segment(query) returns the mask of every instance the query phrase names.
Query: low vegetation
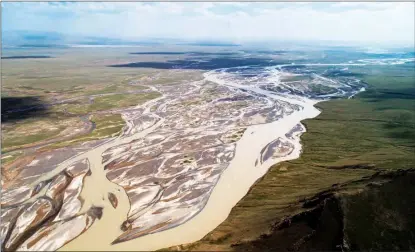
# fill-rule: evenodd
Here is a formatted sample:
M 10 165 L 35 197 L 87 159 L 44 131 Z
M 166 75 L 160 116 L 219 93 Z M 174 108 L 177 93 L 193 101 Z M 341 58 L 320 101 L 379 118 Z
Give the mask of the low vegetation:
M 2 130 L 3 131 L 2 138 L 2 152 L 6 152 L 25 147 L 27 147 L 32 144 L 54 138 L 59 136 L 63 136 L 62 134 L 69 130 L 74 130 L 78 127 L 82 127 L 83 124 L 80 118 L 72 117 L 67 117 L 49 116 L 51 117 L 32 118 L 16 122 L 10 125 L 8 124 L 3 125 Z
M 106 60 L 116 60 L 120 59 L 120 53 L 86 54 L 81 51 L 73 50 L 68 54 L 63 50 L 51 51 L 51 55 L 56 52 L 56 56 L 45 59 L 28 59 L 24 58 L 4 61 L 2 75 L 2 155 L 7 158 L 2 158 L 2 164 L 8 163 L 23 155 L 26 149 L 33 147 L 44 149 L 51 149 L 66 146 L 84 141 L 100 139 L 118 135 L 125 123 L 122 119 L 120 114 L 112 114 L 110 110 L 135 106 L 160 96 L 160 93 L 149 90 L 145 85 L 147 76 L 155 71 L 150 70 L 124 69 L 107 68 Z M 96 124 L 93 130 L 85 124 L 89 120 Z M 132 57 L 126 54 L 125 58 Z
M 319 95 L 323 95 L 327 94 L 334 93 L 337 91 L 336 89 L 325 85 L 317 84 L 314 84 L 310 85 L 310 87 L 313 94 Z
M 87 109 L 89 111 L 93 111 L 106 110 L 114 108 L 123 108 L 142 104 L 148 101 L 156 98 L 160 96 L 160 93 L 156 92 L 149 92 L 151 93 L 133 94 L 118 94 L 106 96 L 103 96 L 95 98 L 93 104 L 89 105 Z
M 120 109 L 145 103 L 147 101 L 151 100 L 160 96 L 160 93 L 156 92 L 147 92 L 149 93 L 126 94 L 114 94 L 98 96 L 91 99 L 87 97 L 81 98 L 69 103 L 55 105 L 51 108 L 54 112 L 67 113 L 74 115 L 83 115 L 100 111 L 104 111 L 114 109 Z
M 78 143 L 87 141 L 103 139 L 120 135 L 122 129 L 124 125 L 124 122 L 120 114 L 100 114 L 91 116 L 91 120 L 95 125 L 95 129 L 91 133 L 77 137 L 73 139 L 53 144 L 43 148 L 43 150 L 47 150 L 59 148 L 69 146 Z

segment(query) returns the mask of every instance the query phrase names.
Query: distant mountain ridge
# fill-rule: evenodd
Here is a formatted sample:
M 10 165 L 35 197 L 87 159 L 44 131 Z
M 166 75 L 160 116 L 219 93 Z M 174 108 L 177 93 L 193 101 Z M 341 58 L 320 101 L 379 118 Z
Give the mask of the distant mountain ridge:
M 44 32 L 22 31 L 2 31 L 2 48 L 26 48 L 31 47 L 35 48 L 44 47 L 69 47 L 73 45 L 83 45 L 87 46 L 110 45 L 132 46 L 169 44 L 174 45 L 210 46 L 239 46 L 238 44 L 219 41 L 184 41 L 175 39 L 157 38 L 147 38 L 138 40 L 136 39 L 133 40 L 92 36 L 83 36 L 67 35 L 55 32 Z
M 163 37 L 135 39 L 115 38 L 92 36 L 72 35 L 56 32 L 30 31 L 2 31 L 2 48 L 63 48 L 75 46 L 83 46 L 87 47 L 102 46 L 141 46 L 164 45 L 192 46 L 209 47 L 244 47 L 254 49 L 282 50 L 296 50 L 300 51 L 304 50 L 311 51 L 326 51 L 332 53 L 348 51 L 353 52 L 365 52 L 367 56 L 375 55 L 386 58 L 396 56 L 397 52 L 405 56 L 414 57 L 414 47 L 398 47 L 378 48 L 374 45 L 348 45 L 340 43 L 335 43 L 331 41 L 255 41 L 240 43 L 235 43 L 231 41 L 209 40 L 185 40 L 170 38 L 161 38 Z

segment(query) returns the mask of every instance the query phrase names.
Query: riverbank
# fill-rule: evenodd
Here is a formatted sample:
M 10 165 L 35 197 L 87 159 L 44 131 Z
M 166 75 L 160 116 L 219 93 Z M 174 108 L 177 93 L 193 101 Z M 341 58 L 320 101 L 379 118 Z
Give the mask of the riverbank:
M 252 88 L 252 92 L 259 95 L 265 95 L 273 99 L 281 99 L 292 104 L 298 105 L 301 109 L 294 111 L 280 119 L 270 123 L 253 125 L 248 127 L 242 137 L 237 143 L 234 157 L 214 188 L 205 207 L 194 217 L 181 225 L 161 232 L 151 233 L 135 239 L 110 245 L 112 240 L 98 244 L 86 245 L 88 240 L 95 240 L 99 235 L 103 241 L 103 235 L 98 231 L 102 225 L 96 225 L 83 235 L 60 250 L 93 249 L 120 251 L 138 251 L 156 250 L 164 247 L 197 241 L 202 238 L 226 219 L 233 206 L 245 196 L 252 184 L 266 173 L 270 166 L 279 162 L 299 158 L 301 151 L 301 145 L 299 141 L 299 134 L 295 130 L 288 138 L 287 133 L 298 127 L 299 122 L 304 119 L 316 117 L 320 112 L 313 106 L 316 102 L 306 98 L 300 99 L 293 99 L 282 97 L 267 91 Z M 259 161 L 260 155 L 265 146 L 276 139 L 280 139 L 293 147 L 290 153 L 277 158 L 262 159 Z M 210 81 L 214 81 L 208 76 L 204 76 Z M 228 84 L 216 82 L 221 85 L 228 86 Z M 108 219 L 115 220 L 116 215 Z M 112 230 L 115 228 L 106 227 Z
M 267 247 L 260 240 L 265 237 L 270 237 L 275 251 L 275 244 L 286 244 L 280 249 L 288 249 L 307 238 L 313 231 L 311 227 L 294 229 L 288 229 L 278 236 L 273 236 L 276 227 L 287 219 L 310 210 L 303 207 L 304 201 L 330 189 L 335 193 L 339 185 L 351 185 L 349 193 L 365 190 L 369 181 L 356 185 L 356 181 L 369 177 L 378 172 L 393 172 L 399 169 L 409 169 L 415 167 L 414 148 L 414 130 L 415 112 L 413 108 L 415 100 L 415 92 L 413 85 L 415 78 L 413 71 L 404 71 L 395 67 L 382 74 L 375 70 L 364 79 L 369 85 L 368 90 L 349 100 L 343 99 L 326 101 L 316 105 L 323 112 L 315 118 L 302 121 L 308 131 L 301 136 L 304 151 L 299 159 L 280 163 L 272 167 L 264 177 L 253 186 L 249 192 L 232 210 L 228 219 L 198 242 L 169 248 L 173 250 L 237 250 L 266 251 Z M 373 234 L 374 226 L 364 226 L 361 230 L 368 230 Z M 399 78 L 393 72 L 394 68 L 402 74 Z M 399 218 L 410 220 L 411 216 L 400 216 Z M 350 229 L 350 234 L 360 231 L 356 229 Z M 350 221 L 356 220 L 352 216 Z

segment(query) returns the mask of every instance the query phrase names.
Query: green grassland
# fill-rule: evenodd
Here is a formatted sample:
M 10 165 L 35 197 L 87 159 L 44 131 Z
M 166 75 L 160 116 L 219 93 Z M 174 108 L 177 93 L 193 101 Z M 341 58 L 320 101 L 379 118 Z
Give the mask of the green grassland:
M 18 149 L 29 144 L 34 144 L 41 141 L 53 139 L 54 137 L 58 137 L 64 130 L 71 128 L 81 127 L 83 123 L 80 118 L 71 116 L 66 116 L 56 113 L 52 113 L 44 116 L 29 118 L 11 123 L 6 123 L 2 125 L 2 153 L 6 153 L 13 150 Z
M 2 60 L 2 96 L 41 96 L 47 101 L 56 96 L 66 99 L 83 95 L 101 94 L 106 93 L 124 91 L 134 91 L 144 89 L 138 84 L 133 86 L 128 83 L 153 73 L 157 71 L 149 69 L 113 69 L 106 66 L 117 62 L 121 60 L 127 60 L 131 58 L 126 50 L 116 50 L 102 51 L 104 50 L 95 51 L 92 49 L 49 49 L 44 52 L 40 50 L 24 50 L 17 52 L 20 54 L 40 54 L 44 53 L 54 57 L 46 59 L 29 59 L 7 60 Z M 4 54 L 9 53 L 5 50 Z
M 310 85 L 311 90 L 314 94 L 321 95 L 333 93 L 337 90 L 336 89 L 331 87 L 319 84 L 314 84 Z
M 12 162 L 23 155 L 24 154 L 20 151 L 16 151 L 11 154 L 4 155 L 2 152 L 2 156 L 1 161 L 2 165 Z
M 151 100 L 160 96 L 160 93 L 156 92 L 148 92 L 150 93 L 128 94 L 112 94 L 103 96 L 95 97 L 92 103 L 89 103 L 88 99 L 86 98 L 75 101 L 77 102 L 56 105 L 52 107 L 52 110 L 56 112 L 66 112 L 70 113 L 74 115 L 82 115 L 99 111 L 102 111 L 114 109 L 119 109 L 142 104 L 147 101 Z
M 65 128 L 61 127 L 57 129 L 52 131 L 45 130 L 35 134 L 25 135 L 20 135 L 19 137 L 15 137 L 10 139 L 3 140 L 2 150 L 7 150 L 12 147 L 16 147 L 30 143 L 33 143 L 52 138 L 58 135 L 58 134 Z
M 177 82 L 202 79 L 199 71 L 176 72 L 164 71 L 148 68 L 113 68 L 107 66 L 124 62 L 145 61 L 154 61 L 165 60 L 163 56 L 149 55 L 130 55 L 137 48 L 119 48 L 107 50 L 92 48 L 47 49 L 16 50 L 12 52 L 4 50 L 3 56 L 18 54 L 19 55 L 49 55 L 53 58 L 41 59 L 24 59 L 2 60 L 2 95 L 7 96 L 44 96 L 45 99 L 58 95 L 66 98 L 70 98 L 82 95 L 90 95 L 124 91 L 134 91 L 142 89 L 144 84 L 160 84 L 167 83 L 171 84 Z M 132 80 L 136 84 L 128 85 Z
M 78 143 L 88 141 L 103 139 L 111 137 L 115 137 L 119 135 L 124 125 L 124 122 L 120 114 L 105 114 L 101 115 L 95 115 L 91 116 L 91 120 L 95 125 L 96 128 L 89 134 L 77 137 L 73 139 L 53 144 L 43 148 L 43 150 L 47 150 L 59 148 L 69 146 Z
M 14 105 L 13 99 L 21 102 L 14 109 L 34 106 L 38 106 L 42 108 L 21 118 L 19 113 L 26 113 L 17 111 L 16 119 L 2 122 L 2 152 L 7 158 L 2 159 L 2 164 L 6 164 L 25 153 L 14 151 L 32 144 L 42 143 L 47 140 L 59 139 L 63 137 L 61 132 L 82 127 L 81 117 L 86 116 L 95 123 L 95 129 L 86 135 L 76 136 L 72 139 L 62 142 L 54 143 L 42 148 L 51 149 L 61 146 L 66 146 L 84 141 L 100 139 L 117 135 L 125 123 L 119 114 L 110 114 L 110 110 L 135 106 L 160 96 L 158 92 L 150 91 L 146 85 L 148 77 L 156 75 L 159 71 L 152 69 L 137 69 L 111 68 L 107 66 L 124 60 L 134 60 L 135 56 L 128 54 L 132 49 L 99 50 L 95 49 L 49 49 L 33 49 L 9 51 L 5 50 L 3 54 L 18 55 L 51 55 L 51 58 L 41 59 L 24 59 L 2 60 L 2 105 L 4 100 L 9 99 L 8 105 Z
M 76 143 L 81 140 L 93 140 L 111 136 L 113 132 L 106 134 L 100 132 L 101 127 L 106 129 L 115 123 L 119 129 L 124 123 L 119 114 L 117 116 L 109 114 L 107 115 L 111 117 L 105 117 L 105 115 L 93 114 L 97 112 L 101 113 L 113 109 L 119 109 L 142 104 L 147 101 L 151 100 L 160 96 L 159 92 L 147 92 L 149 93 L 127 94 L 112 94 L 104 96 L 95 97 L 91 104 L 86 97 L 75 102 L 60 104 L 51 106 L 38 117 L 28 118 L 21 121 L 10 123 L 6 123 L 2 125 L 2 152 L 5 153 L 25 146 L 29 144 L 35 144 L 42 141 L 52 139 L 59 136 L 62 131 L 71 128 L 75 129 L 82 126 L 80 116 L 91 114 L 96 126 L 92 137 L 87 136 L 85 137 L 73 139 L 73 141 L 66 141 L 61 144 L 66 146 L 70 143 Z M 13 159 L 3 160 L 4 164 Z M 104 124 L 103 118 L 110 120 Z M 60 145 L 58 144 L 52 146 L 53 148 Z
M 13 127 L 5 133 L 2 134 L 2 155 L 6 157 L 2 159 L 2 165 L 5 165 L 24 155 L 24 152 L 15 150 L 29 144 L 35 144 L 45 140 L 53 139 L 59 136 L 59 133 L 66 129 L 70 129 L 75 125 L 67 125 L 77 123 L 73 120 L 80 120 L 76 117 L 72 117 L 61 120 L 52 117 L 45 119 L 35 119 L 26 121 L 23 123 L 19 123 L 20 127 Z M 92 131 L 86 134 L 79 135 L 67 140 L 58 141 L 54 143 L 47 144 L 39 149 L 41 151 L 46 151 L 69 146 L 87 141 L 98 140 L 118 136 L 125 124 L 125 123 L 120 114 L 95 114 L 90 116 L 90 121 L 94 123 L 95 127 Z M 35 132 L 28 133 L 27 130 L 28 126 L 33 127 L 38 126 L 39 130 Z
M 299 214 L 305 210 L 300 202 L 326 190 L 334 190 L 340 185 L 349 185 L 354 193 L 366 188 L 366 183 L 355 183 L 365 177 L 369 177 L 378 172 L 385 173 L 402 169 L 415 168 L 415 75 L 414 68 L 398 66 L 359 69 L 364 75 L 363 79 L 369 86 L 366 91 L 351 99 L 339 99 L 322 102 L 315 105 L 323 112 L 315 118 L 303 121 L 308 131 L 300 137 L 303 145 L 303 153 L 299 159 L 280 163 L 271 167 L 268 173 L 253 186 L 249 192 L 232 210 L 229 217 L 219 226 L 200 241 L 182 246 L 183 250 L 230 250 L 253 251 L 271 251 L 276 248 L 287 249 L 278 245 L 289 243 L 289 239 L 294 233 L 305 239 L 307 232 L 296 225 L 276 236 L 274 226 L 286 218 Z M 375 239 L 376 225 L 367 223 L 357 229 L 346 226 L 346 233 L 356 248 L 375 249 L 391 249 L 387 239 L 373 247 L 360 239 L 355 239 L 357 231 L 372 234 L 371 238 Z M 365 201 L 362 197 L 360 204 L 356 203 L 344 204 L 344 208 L 351 207 L 345 216 L 348 224 L 355 225 L 368 216 L 363 214 L 358 218 L 353 216 L 349 211 L 357 211 L 367 208 L 373 211 L 384 202 Z M 273 240 L 271 248 L 264 245 L 263 236 Z M 380 217 L 381 213 L 391 215 L 391 210 L 369 215 Z M 405 230 L 397 231 L 401 237 L 409 238 Z M 388 227 L 383 226 L 383 230 L 387 233 Z M 357 202 L 348 198 L 348 202 Z M 367 206 L 364 202 L 373 202 Z M 410 219 L 402 219 L 403 223 Z M 410 215 L 404 218 L 415 217 Z M 299 241 L 293 240 L 293 244 Z M 412 243 L 414 238 L 412 233 Z

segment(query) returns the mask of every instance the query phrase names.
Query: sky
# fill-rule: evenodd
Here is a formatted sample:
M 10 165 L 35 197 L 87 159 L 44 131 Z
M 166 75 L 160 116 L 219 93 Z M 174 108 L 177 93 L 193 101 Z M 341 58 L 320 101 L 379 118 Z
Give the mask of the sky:
M 382 43 L 414 45 L 415 29 L 415 2 L 381 2 L 334 2 L 330 3 L 306 2 L 289 3 L 285 2 L 262 3 L 254 2 L 162 2 L 158 3 L 142 2 L 2 2 L 2 31 L 28 31 L 57 32 L 70 35 L 95 36 L 123 39 L 163 38 L 189 40 L 214 40 L 241 43 L 248 41 L 281 41 L 292 40 L 305 41 L 312 40 L 349 41 L 363 43 Z

